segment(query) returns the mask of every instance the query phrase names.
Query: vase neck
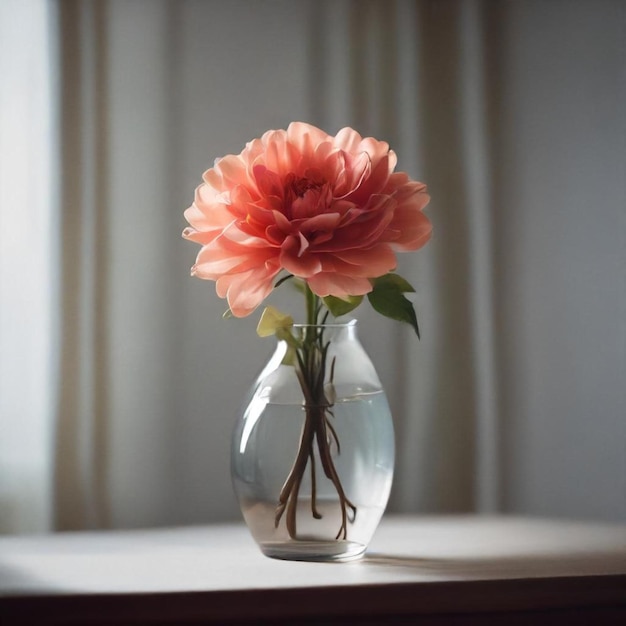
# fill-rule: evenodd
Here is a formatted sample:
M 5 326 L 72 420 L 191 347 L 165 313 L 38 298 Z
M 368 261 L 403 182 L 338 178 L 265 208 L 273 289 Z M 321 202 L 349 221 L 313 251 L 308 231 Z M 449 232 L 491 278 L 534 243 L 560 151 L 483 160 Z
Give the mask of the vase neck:
M 315 325 L 309 324 L 293 324 L 293 331 L 294 336 L 302 340 L 313 339 L 333 342 L 343 340 L 357 339 L 357 319 L 342 323 L 332 323 Z

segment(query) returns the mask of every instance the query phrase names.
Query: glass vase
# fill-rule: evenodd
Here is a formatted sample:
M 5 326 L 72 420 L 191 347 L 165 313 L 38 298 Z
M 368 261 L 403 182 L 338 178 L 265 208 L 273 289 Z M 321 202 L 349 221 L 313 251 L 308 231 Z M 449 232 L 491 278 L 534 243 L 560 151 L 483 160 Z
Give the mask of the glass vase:
M 327 561 L 353 560 L 363 555 L 378 525 L 387 503 L 392 482 L 394 459 L 394 432 L 388 401 L 372 362 L 358 340 L 356 321 L 345 324 L 296 325 L 282 331 L 274 353 L 254 383 L 233 431 L 231 462 L 233 483 L 245 521 L 263 553 L 270 557 L 294 560 Z

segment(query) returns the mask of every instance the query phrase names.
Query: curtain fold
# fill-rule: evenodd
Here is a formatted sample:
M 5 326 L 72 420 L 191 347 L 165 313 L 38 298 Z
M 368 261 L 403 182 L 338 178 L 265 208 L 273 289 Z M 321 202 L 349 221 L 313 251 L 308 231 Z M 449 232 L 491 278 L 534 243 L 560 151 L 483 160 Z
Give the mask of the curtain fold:
M 109 206 L 107 200 L 109 191 L 106 113 L 106 42 L 105 3 L 69 0 L 58 4 L 59 9 L 61 84 L 61 215 L 61 347 L 59 367 L 59 402 L 55 432 L 56 458 L 55 487 L 55 525 L 59 530 L 104 527 L 108 525 L 107 464 L 108 460 L 108 343 L 106 305 L 109 296 L 108 261 L 105 255 Z
M 481 512 L 496 512 L 502 509 L 501 486 L 502 461 L 499 451 L 501 428 L 498 420 L 499 384 L 496 361 L 497 329 L 495 323 L 496 315 L 494 238 L 496 234 L 493 224 L 494 209 L 490 191 L 494 183 L 492 168 L 493 155 L 489 140 L 489 118 L 498 116 L 497 101 L 489 106 L 490 93 L 497 92 L 497 88 L 489 83 L 488 55 L 491 51 L 497 56 L 498 48 L 488 27 L 489 11 L 499 11 L 491 4 L 474 0 L 461 4 L 459 19 L 459 73 L 461 120 L 461 159 L 463 166 L 463 192 L 466 199 L 467 247 L 466 279 L 470 296 L 467 316 L 470 338 L 470 371 L 474 412 L 474 470 L 473 503 L 475 509 Z

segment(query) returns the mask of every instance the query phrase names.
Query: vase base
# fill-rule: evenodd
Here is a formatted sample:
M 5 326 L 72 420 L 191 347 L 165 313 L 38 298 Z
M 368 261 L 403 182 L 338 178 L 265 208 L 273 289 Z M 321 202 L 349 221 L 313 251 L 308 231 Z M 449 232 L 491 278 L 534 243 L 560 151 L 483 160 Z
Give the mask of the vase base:
M 355 542 L 338 540 L 334 541 L 317 541 L 294 540 L 286 542 L 266 542 L 260 543 L 260 549 L 267 557 L 285 560 L 308 561 L 317 562 L 341 562 L 358 560 L 365 554 L 366 546 Z

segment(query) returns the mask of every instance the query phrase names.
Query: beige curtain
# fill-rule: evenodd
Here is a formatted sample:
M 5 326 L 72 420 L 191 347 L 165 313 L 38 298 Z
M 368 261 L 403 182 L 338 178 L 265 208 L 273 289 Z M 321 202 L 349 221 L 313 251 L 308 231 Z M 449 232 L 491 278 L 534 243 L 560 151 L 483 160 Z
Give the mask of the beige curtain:
M 390 510 L 427 512 L 500 511 L 610 519 L 626 519 L 626 395 L 626 297 L 625 82 L 625 7 L 619 0 L 581 1 L 242 0 L 220 1 L 64 0 L 57 3 L 60 48 L 62 261 L 59 398 L 55 428 L 55 528 L 124 527 L 202 522 L 238 518 L 229 478 L 230 431 L 242 394 L 271 348 L 254 334 L 255 320 L 221 320 L 224 305 L 210 284 L 187 277 L 196 249 L 179 237 L 195 185 L 215 157 L 239 151 L 247 140 L 300 118 L 333 132 L 346 125 L 391 142 L 402 168 L 430 185 L 434 238 L 425 250 L 402 259 L 400 270 L 415 286 L 423 340 L 365 310 L 359 314 L 362 338 L 375 361 L 393 402 L 399 454 Z
M 60 154 L 63 175 L 61 179 L 61 298 L 59 402 L 56 421 L 55 524 L 58 528 L 87 528 L 107 526 L 109 522 L 109 503 L 106 471 L 109 452 L 109 359 L 107 305 L 110 272 L 106 246 L 109 219 L 108 137 L 106 31 L 104 3 L 62 2 L 58 4 L 59 60 L 61 71 L 60 106 Z

